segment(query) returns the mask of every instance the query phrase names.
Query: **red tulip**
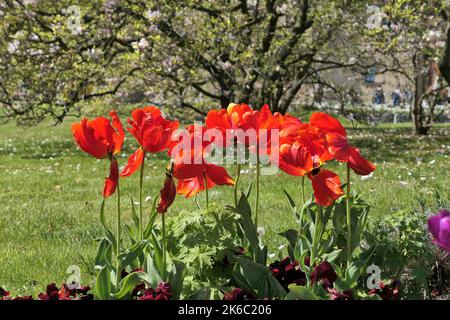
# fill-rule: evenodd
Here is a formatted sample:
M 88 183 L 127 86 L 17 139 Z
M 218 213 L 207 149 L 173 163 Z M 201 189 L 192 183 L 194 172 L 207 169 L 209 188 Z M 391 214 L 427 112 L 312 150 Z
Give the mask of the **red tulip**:
M 347 134 L 345 129 L 337 119 L 327 114 L 320 112 L 316 112 L 311 115 L 310 122 L 311 125 L 317 127 L 325 133 L 329 148 L 329 150 L 336 160 L 347 163 L 358 175 L 367 175 L 374 171 L 376 167 L 362 156 L 359 150 L 350 145 L 347 140 Z
M 233 129 L 237 128 L 241 125 L 244 115 L 249 112 L 252 112 L 252 110 L 248 105 L 243 103 L 241 104 L 235 104 L 233 103 L 228 106 L 227 110 L 227 114 L 230 120 L 231 126 Z
M 171 206 L 175 199 L 176 193 L 176 188 L 173 177 L 173 168 L 171 167 L 172 168 L 167 169 L 165 182 L 163 187 L 160 191 L 160 199 L 159 203 L 157 207 L 157 212 L 162 214 L 166 213 L 169 207 Z
M 205 123 L 208 129 L 218 129 L 222 134 L 226 145 L 233 143 L 235 138 L 241 143 L 244 143 L 254 151 L 257 144 L 260 147 L 261 153 L 268 153 L 271 140 L 271 129 L 279 129 L 283 121 L 289 122 L 293 121 L 294 117 L 286 116 L 286 120 L 278 113 L 272 114 L 268 105 L 264 105 L 260 110 L 253 110 L 246 104 L 230 104 L 227 109 L 215 110 L 208 112 Z M 244 134 L 249 134 L 251 129 L 255 133 L 254 142 L 248 135 L 244 136 L 237 131 L 241 129 Z M 228 136 L 227 132 L 232 131 Z
M 132 115 L 132 119 L 127 119 L 130 126 L 127 129 L 135 138 L 138 142 L 140 146 L 129 158 L 126 166 L 120 175 L 124 177 L 132 175 L 141 165 L 145 155 L 145 152 L 156 153 L 167 150 L 172 145 L 172 133 L 178 128 L 179 124 L 177 121 L 170 121 L 165 119 L 158 108 L 154 106 L 148 106 L 148 107 L 133 110 Z
M 91 121 L 84 119 L 79 123 L 74 123 L 72 126 L 72 132 L 75 140 L 82 150 L 99 159 L 109 158 L 111 163 L 110 168 L 110 175 L 105 180 L 105 184 L 103 194 L 104 197 L 108 197 L 115 192 L 118 182 L 118 165 L 114 155 L 118 154 L 121 150 L 124 139 L 124 131 L 121 123 L 115 111 L 111 111 L 110 114 L 112 122 L 108 119 L 104 117 L 99 117 Z
M 308 124 L 296 124 L 291 122 L 280 132 L 280 142 L 279 167 L 288 174 L 296 176 L 303 176 L 307 175 L 312 182 L 316 203 L 325 207 L 330 205 L 343 194 L 338 176 L 332 172 L 321 168 L 324 163 L 333 157 L 328 151 L 326 137 L 319 129 Z
M 339 198 L 343 195 L 343 191 L 341 188 L 341 183 L 339 177 L 333 172 L 319 167 L 315 169 L 308 173 L 308 177 L 312 182 L 316 203 L 322 206 L 329 206 L 333 204 L 335 200 Z
M 222 132 L 223 135 L 225 136 L 227 130 L 233 129 L 231 119 L 226 109 L 221 109 L 219 110 L 212 110 L 208 112 L 206 117 L 205 120 L 205 124 L 208 129 L 217 129 Z
M 339 177 L 331 171 L 320 168 L 320 162 L 315 162 L 310 150 L 307 146 L 297 141 L 292 144 L 283 144 L 280 149 L 280 168 L 288 174 L 296 176 L 302 176 L 307 175 L 312 182 L 316 203 L 323 206 L 329 206 L 338 198 L 343 195 L 343 190 L 341 189 Z M 320 155 L 316 157 L 320 160 Z
M 205 124 L 208 129 L 214 129 L 219 130 L 222 134 L 223 142 L 227 147 L 234 142 L 234 134 L 236 129 L 241 129 L 242 124 L 244 115 L 245 114 L 253 111 L 247 104 L 237 104 L 231 103 L 227 109 L 213 110 L 209 111 L 207 115 L 205 120 Z
M 207 184 L 208 190 L 217 185 L 234 185 L 234 181 L 228 174 L 225 168 L 216 165 L 210 164 L 206 164 L 204 167 L 204 175 L 206 175 Z M 191 197 L 195 195 L 199 192 L 205 190 L 205 179 L 203 175 L 199 175 L 193 178 L 180 179 L 178 182 L 177 192 L 184 195 L 187 198 Z
M 266 104 L 259 110 L 247 112 L 243 115 L 242 122 L 240 126 L 244 131 L 251 130 L 255 130 L 256 136 L 256 143 L 261 154 L 270 154 L 270 150 L 272 142 L 272 130 L 279 130 L 283 122 L 283 116 L 278 113 L 272 114 L 268 105 Z M 256 147 L 253 142 L 246 138 L 245 141 L 240 141 L 250 147 L 250 151 L 256 151 L 255 148 Z M 274 141 L 277 148 L 278 146 L 278 141 Z
M 215 128 L 220 130 L 224 132 L 228 129 L 234 129 L 239 128 L 242 123 L 243 118 L 246 113 L 254 111 L 246 104 L 238 104 L 230 103 L 227 109 L 213 110 L 209 111 L 206 117 L 205 124 L 208 129 Z
M 174 167 L 173 176 L 178 179 L 177 192 L 186 196 L 190 197 L 205 189 L 205 179 L 206 177 L 208 190 L 216 185 L 233 185 L 234 181 L 228 174 L 226 170 L 222 167 L 206 162 L 205 157 L 212 142 L 205 139 L 198 140 L 200 142 L 197 147 L 194 141 L 201 138 L 207 129 L 204 127 L 196 127 L 192 125 L 187 128 L 190 140 L 189 150 L 177 149 L 179 145 L 175 145 L 170 152 L 171 156 L 174 161 Z M 179 143 L 184 143 L 180 141 Z

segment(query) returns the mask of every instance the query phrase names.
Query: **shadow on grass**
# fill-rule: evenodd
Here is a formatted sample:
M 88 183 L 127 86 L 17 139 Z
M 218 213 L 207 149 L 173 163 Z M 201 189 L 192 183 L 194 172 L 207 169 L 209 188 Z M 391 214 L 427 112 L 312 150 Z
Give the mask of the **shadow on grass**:
M 450 128 L 436 128 L 427 136 L 418 136 L 409 128 L 379 128 L 369 129 L 365 128 L 363 129 L 352 129 L 348 130 L 351 143 L 360 148 L 365 156 L 372 161 L 379 162 L 385 161 L 389 162 L 392 161 L 415 162 L 419 158 L 432 158 L 437 154 L 450 155 Z

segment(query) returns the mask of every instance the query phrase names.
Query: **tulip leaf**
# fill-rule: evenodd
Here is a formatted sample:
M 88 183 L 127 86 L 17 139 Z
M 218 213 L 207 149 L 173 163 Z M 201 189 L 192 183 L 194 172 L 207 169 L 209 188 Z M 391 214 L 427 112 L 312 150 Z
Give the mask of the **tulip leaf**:
M 325 255 L 324 254 L 324 259 L 329 262 L 333 262 L 339 257 L 342 252 L 342 249 L 337 249 L 332 252 Z
M 120 269 L 122 269 L 131 264 L 137 257 L 141 255 L 146 247 L 149 246 L 149 242 L 146 240 L 142 240 L 142 241 L 135 243 L 132 247 L 128 249 L 124 252 L 119 255 L 120 265 Z
M 359 246 L 361 239 L 366 227 L 367 219 L 369 211 L 369 208 L 363 208 L 361 213 L 358 217 L 358 219 L 356 225 L 353 229 L 352 238 L 352 251 Z
M 162 278 L 156 266 L 155 265 L 154 260 L 150 253 L 149 253 L 145 255 L 144 266 L 144 270 L 149 277 L 149 281 L 151 285 L 151 287 L 156 288 L 158 284 L 162 281 Z
M 313 292 L 312 289 L 307 287 L 295 285 L 296 284 L 291 284 L 293 285 L 289 285 L 289 292 L 286 296 L 286 300 L 319 300 L 319 296 L 318 298 Z
M 104 228 L 107 229 L 106 223 L 105 212 L 105 208 L 106 198 L 103 198 L 100 209 L 100 221 Z
M 116 252 L 117 245 L 117 241 L 115 237 L 111 231 L 107 229 L 105 230 L 105 234 L 107 238 L 111 244 L 113 251 Z
M 236 257 L 237 263 L 233 272 L 233 276 L 239 287 L 241 287 L 256 293 L 261 298 L 267 297 L 274 298 L 284 298 L 286 292 L 279 282 L 273 277 L 270 270 L 265 265 L 257 263 L 244 257 Z
M 172 260 L 172 263 L 173 267 L 171 272 L 169 275 L 169 283 L 170 283 L 173 295 L 172 298 L 176 300 L 178 300 L 180 297 L 182 290 L 183 282 L 187 271 L 186 268 L 186 264 L 181 261 L 177 260 Z
M 252 190 L 253 184 L 253 182 L 251 182 L 248 187 L 245 193 L 244 194 L 247 199 L 249 198 Z
M 210 288 L 201 288 L 188 297 L 188 300 L 209 300 L 211 295 L 211 292 Z
M 110 290 L 111 286 L 110 279 L 110 269 L 109 267 L 105 265 L 105 266 L 101 267 L 96 279 L 95 289 L 96 293 L 96 297 L 100 300 L 109 300 L 110 298 Z
M 157 211 L 156 208 L 157 204 L 158 196 L 155 196 L 154 199 L 151 210 L 150 217 L 144 230 L 143 235 L 145 239 L 149 239 L 152 232 L 157 215 Z
M 288 249 L 288 253 L 291 259 L 291 260 L 295 260 L 295 252 L 294 252 L 298 239 L 298 231 L 291 229 L 290 229 L 280 233 L 279 234 L 279 235 L 284 237 L 288 240 L 289 244 Z
M 136 205 L 135 205 L 133 197 L 131 197 L 130 200 L 131 201 L 132 217 L 136 230 L 137 229 L 139 228 L 139 218 L 136 212 Z
M 362 274 L 365 274 L 368 261 L 368 259 L 363 259 L 365 260 L 354 261 L 351 263 L 345 272 L 345 276 L 344 283 L 340 286 L 344 289 L 350 289 L 354 288 Z
M 95 260 L 95 265 L 98 266 L 103 266 L 107 265 L 111 266 L 112 262 L 112 247 L 110 241 L 106 238 L 102 238 L 100 241 Z
M 120 289 L 114 296 L 116 299 L 120 299 L 124 298 L 129 295 L 136 286 L 142 283 L 144 283 L 149 284 L 150 282 L 149 278 L 145 272 L 133 272 L 129 274 L 119 283 Z
M 125 225 L 125 229 L 129 239 L 130 239 L 131 244 L 134 245 L 136 242 L 136 235 L 135 231 L 130 225 L 126 224 Z
M 153 256 L 152 256 L 156 267 L 159 273 L 160 274 L 164 274 L 163 270 L 166 266 L 163 266 L 163 256 L 162 245 L 157 236 L 154 230 L 153 229 L 152 236 L 153 252 Z
M 288 200 L 290 206 L 295 217 L 297 221 L 300 219 L 300 216 L 297 211 L 297 207 L 293 199 L 288 192 L 284 189 L 283 191 L 285 194 Z

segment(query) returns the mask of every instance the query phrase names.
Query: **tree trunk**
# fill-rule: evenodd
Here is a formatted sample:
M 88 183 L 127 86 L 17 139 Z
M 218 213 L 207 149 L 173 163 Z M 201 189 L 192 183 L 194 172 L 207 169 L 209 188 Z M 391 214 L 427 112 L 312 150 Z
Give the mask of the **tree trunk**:
M 416 75 L 415 78 L 415 91 L 413 107 L 412 114 L 412 118 L 414 125 L 416 133 L 420 135 L 427 135 L 430 128 L 426 125 L 423 113 L 423 97 L 425 93 L 426 89 L 426 81 L 424 72 L 425 64 L 425 58 L 423 53 L 419 52 L 416 56 L 414 62 Z
M 446 43 L 443 55 L 441 61 L 440 66 L 440 70 L 442 75 L 446 80 L 449 85 L 450 85 L 450 28 L 448 28 L 447 32 L 447 36 Z

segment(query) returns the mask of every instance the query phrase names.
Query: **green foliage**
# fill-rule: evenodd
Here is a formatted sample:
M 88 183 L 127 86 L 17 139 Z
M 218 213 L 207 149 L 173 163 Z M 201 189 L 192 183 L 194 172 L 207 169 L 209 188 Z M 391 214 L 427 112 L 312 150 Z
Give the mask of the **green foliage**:
M 168 247 L 172 256 L 186 263 L 188 284 L 191 289 L 186 288 L 186 294 L 191 294 L 205 286 L 218 290 L 221 286 L 226 284 L 226 278 L 230 275 L 232 257 L 240 245 L 239 239 L 237 235 L 237 229 L 238 215 L 219 206 L 212 206 L 207 209 L 191 210 L 193 211 L 184 210 L 180 212 L 176 219 L 170 219 L 168 225 L 169 234 L 168 235 Z
M 379 221 L 372 221 L 370 228 L 371 233 L 367 238 L 368 243 L 376 247 L 372 259 L 373 263 L 382 268 L 382 277 L 386 279 L 402 279 L 402 292 L 404 296 L 409 298 L 420 299 L 424 296 L 423 292 L 427 293 L 430 277 L 432 274 L 432 267 L 437 258 L 430 241 L 431 241 L 426 223 L 428 215 L 420 211 L 414 210 L 403 210 L 385 217 Z
M 255 293 L 259 298 L 284 299 L 286 292 L 279 282 L 273 277 L 271 271 L 264 265 L 253 261 L 246 257 L 236 257 L 237 263 L 233 271 L 233 277 L 236 287 L 245 289 Z
M 45 290 L 45 285 L 52 282 L 62 283 L 67 280 L 66 268 L 73 263 L 80 266 L 82 283 L 95 288 L 95 280 L 98 270 L 94 270 L 92 266 L 105 264 L 105 258 L 114 254 L 110 245 L 96 263 L 97 245 L 94 239 L 103 237 L 103 228 L 99 220 L 99 215 L 102 180 L 109 166 L 104 161 L 96 162 L 75 148 L 70 130 L 70 120 L 55 128 L 47 121 L 39 126 L 25 130 L 12 123 L 0 127 L 0 184 L 4 188 L 0 195 L 1 208 L 0 231 L 4 238 L 0 251 L 4 268 L 0 269 L 0 286 L 18 294 L 37 294 Z M 411 134 L 411 126 L 403 125 L 383 125 L 377 129 L 362 127 L 357 130 L 348 129 L 349 136 L 368 158 L 375 162 L 377 169 L 372 178 L 365 180 L 354 178 L 354 188 L 362 194 L 362 198 L 372 205 L 371 212 L 370 230 L 376 230 L 377 221 L 390 217 L 393 212 L 402 211 L 406 213 L 418 206 L 416 197 L 423 197 L 418 213 L 422 228 L 428 214 L 449 206 L 449 179 L 444 173 L 449 172 L 449 126 L 435 126 L 431 136 L 418 138 Z M 288 191 L 295 202 L 300 204 L 299 179 L 282 174 L 261 179 L 261 225 L 266 226 L 265 242 L 270 253 L 280 253 L 278 247 L 289 242 L 277 234 L 285 230 L 298 228 L 280 184 Z M 156 157 L 149 160 L 145 175 L 146 188 L 144 196 L 152 199 L 145 202 L 145 219 L 149 221 L 152 202 L 163 181 L 163 173 L 167 160 Z M 122 180 L 123 199 L 122 203 L 124 223 L 133 226 L 132 204 L 127 198 L 138 193 L 137 183 L 139 177 L 135 176 Z M 181 211 L 196 211 L 195 203 L 178 196 L 167 216 L 168 222 L 182 218 Z M 220 194 L 211 193 L 211 199 L 223 206 L 230 203 L 233 188 L 220 188 Z M 110 227 L 115 227 L 115 201 L 107 201 L 105 205 L 105 221 Z M 118 160 L 123 166 L 134 145 L 130 141 L 124 144 L 124 157 Z M 389 233 L 378 231 L 379 243 L 394 243 Z M 241 185 L 249 185 L 253 178 L 252 174 L 241 174 Z M 398 254 L 407 265 L 413 263 L 417 258 Z M 373 262 L 382 268 L 383 278 L 391 278 L 391 274 L 385 273 L 382 260 Z M 330 164 L 331 169 L 342 175 L 343 167 L 338 164 Z M 209 297 L 210 292 L 196 291 L 194 297 Z M 156 271 L 145 271 L 154 278 L 151 283 L 158 283 Z M 155 232 L 158 237 L 160 216 L 155 219 Z M 440 190 L 439 204 L 434 198 L 435 190 Z M 123 241 L 130 241 L 124 227 Z M 379 251 L 373 255 L 381 258 L 384 253 Z M 151 270 L 149 264 L 145 263 L 144 268 Z M 104 247 L 110 242 L 102 239 Z M 312 190 L 307 186 L 307 195 Z M 429 262 L 422 265 L 428 268 Z M 344 258 L 345 252 L 339 255 Z

